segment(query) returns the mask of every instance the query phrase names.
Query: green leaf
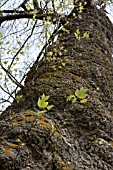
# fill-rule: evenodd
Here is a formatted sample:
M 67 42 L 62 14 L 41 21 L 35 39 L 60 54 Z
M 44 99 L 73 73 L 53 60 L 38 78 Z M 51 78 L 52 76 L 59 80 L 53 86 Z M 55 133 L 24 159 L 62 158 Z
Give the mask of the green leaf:
M 71 95 L 67 97 L 66 101 L 70 101 L 74 99 L 75 97 L 75 95 Z
M 26 8 L 29 12 L 31 8 L 30 7 L 30 6 L 26 6 Z
M 85 93 L 89 90 L 87 89 L 86 89 L 83 87 L 81 87 L 80 90 L 78 88 L 75 92 L 75 94 L 78 98 L 83 99 L 84 99 L 89 95 Z
M 14 142 L 20 143 L 22 141 L 18 138 L 14 140 L 16 141 Z
M 0 41 L 0 45 L 4 44 L 2 43 L 4 42 Z
M 68 33 L 69 34 L 71 32 L 64 27 L 62 27 L 62 29 L 63 31 Z
M 49 110 L 51 110 L 53 107 L 53 105 L 48 105 L 47 108 Z
M 75 103 L 77 99 L 76 97 L 72 99 L 72 103 Z
M 49 31 L 48 34 L 50 37 L 52 34 L 52 32 Z
M 65 66 L 67 64 L 64 62 L 62 62 L 62 66 Z
M 10 41 L 7 41 L 6 44 L 10 44 Z
M 84 38 L 89 38 L 89 33 L 87 32 L 86 31 L 83 35 Z
M 48 100 L 50 96 L 45 96 L 45 94 L 44 94 L 40 97 L 39 97 L 38 101 L 37 105 L 38 103 L 39 108 L 47 108 L 48 104 L 49 103 L 45 101 Z
M 20 45 L 23 44 L 19 41 L 16 42 Z
M 9 62 L 5 60 L 3 63 L 4 63 L 5 65 Z
M 99 143 L 99 145 L 102 145 L 103 143 L 104 142 L 100 140 Z
M 52 67 L 55 71 L 57 69 L 55 65 L 52 66 Z
M 54 14 L 54 11 L 48 11 L 48 14 Z
M 33 15 L 33 20 L 36 21 L 36 15 Z
M 19 71 L 15 68 L 14 71 L 15 72 Z
M 4 79 L 6 80 L 4 81 L 9 82 L 9 79 L 7 78 Z
M 82 98 L 81 103 L 86 103 L 87 101 L 87 99 L 83 99 Z
M 24 55 L 24 52 L 22 51 L 19 53 L 22 55 Z
M 47 23 L 43 26 L 46 28 L 49 28 L 50 26 L 51 25 Z
M 80 5 L 79 10 L 79 11 L 81 14 L 84 8 L 82 5 Z
M 42 97 L 42 99 L 46 101 L 47 100 L 51 97 L 49 96 L 45 96 L 45 94 L 43 94 Z
M 52 56 L 53 54 L 53 52 L 51 51 L 47 53 L 47 56 Z
M 80 32 L 78 28 L 74 34 L 76 37 L 76 39 L 80 41 Z
M 80 30 L 78 28 L 76 31 L 77 36 L 78 35 L 80 35 Z
M 3 36 L 3 35 L 0 31 L 0 38 L 4 37 Z
M 16 98 L 17 99 L 19 100 L 23 98 L 23 95 L 17 95 Z

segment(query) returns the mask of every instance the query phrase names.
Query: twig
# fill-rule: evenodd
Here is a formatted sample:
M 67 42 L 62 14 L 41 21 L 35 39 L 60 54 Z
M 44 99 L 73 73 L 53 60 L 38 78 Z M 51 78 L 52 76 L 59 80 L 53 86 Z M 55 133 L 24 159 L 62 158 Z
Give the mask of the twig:
M 22 49 L 26 43 L 32 35 L 36 25 L 37 21 L 36 19 L 34 26 L 33 24 L 33 29 L 32 27 L 31 33 L 27 38 L 22 45 L 13 58 L 11 63 L 9 67 L 10 69 L 15 59 Z
M 17 79 L 15 79 L 15 77 L 3 66 L 1 62 L 0 61 L 0 65 L 1 67 L 10 79 L 12 82 L 22 89 L 24 86 L 17 81 Z

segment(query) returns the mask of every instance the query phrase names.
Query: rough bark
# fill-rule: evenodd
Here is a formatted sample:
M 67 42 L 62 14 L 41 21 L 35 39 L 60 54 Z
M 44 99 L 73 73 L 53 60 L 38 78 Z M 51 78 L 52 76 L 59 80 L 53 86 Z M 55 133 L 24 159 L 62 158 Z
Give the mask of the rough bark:
M 65 27 L 70 32 L 61 31 L 58 38 L 58 41 L 52 45 L 48 47 L 47 52 L 52 51 L 57 59 L 55 60 L 48 61 L 47 57 L 32 67 L 27 76 L 24 89 L 18 93 L 24 97 L 17 103 L 14 101 L 12 105 L 6 109 L 0 117 L 0 147 L 1 151 L 0 160 L 0 166 L 2 170 L 20 170 L 28 169 L 39 170 L 85 170 L 109 170 L 113 169 L 113 74 L 112 51 L 113 27 L 111 23 L 104 13 L 97 9 L 94 8 L 83 11 L 81 20 L 76 19 L 70 15 L 69 22 Z M 88 92 L 88 101 L 83 104 L 78 100 L 74 103 L 70 102 L 66 102 L 67 96 L 73 93 L 82 86 L 89 89 Z M 49 103 L 55 106 L 52 109 L 43 115 L 35 116 L 38 109 L 37 103 L 38 99 L 43 93 L 50 96 Z M 85 31 L 89 31 L 89 38 L 85 38 L 81 36 L 81 40 L 77 40 L 74 33 L 78 27 L 82 36 Z M 67 51 L 62 50 L 62 45 Z M 53 49 L 57 49 L 54 53 Z M 62 63 L 66 63 L 63 66 Z

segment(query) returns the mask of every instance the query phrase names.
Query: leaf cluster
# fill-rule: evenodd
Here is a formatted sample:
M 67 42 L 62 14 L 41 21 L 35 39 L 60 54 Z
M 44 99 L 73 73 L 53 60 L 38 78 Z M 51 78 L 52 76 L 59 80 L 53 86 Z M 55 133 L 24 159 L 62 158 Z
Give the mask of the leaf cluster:
M 67 97 L 67 101 L 72 101 L 72 103 L 74 103 L 78 100 L 80 100 L 81 103 L 86 103 L 87 101 L 86 96 L 87 98 L 88 94 L 86 92 L 89 90 L 83 87 L 81 87 L 81 88 L 76 90 L 75 93 L 76 94 L 73 94 Z
M 47 96 L 43 93 L 44 94 L 40 97 L 39 98 L 37 104 L 39 108 L 38 114 L 46 113 L 48 111 L 52 109 L 53 105 L 47 105 L 50 103 L 47 101 L 50 97 L 51 96 Z

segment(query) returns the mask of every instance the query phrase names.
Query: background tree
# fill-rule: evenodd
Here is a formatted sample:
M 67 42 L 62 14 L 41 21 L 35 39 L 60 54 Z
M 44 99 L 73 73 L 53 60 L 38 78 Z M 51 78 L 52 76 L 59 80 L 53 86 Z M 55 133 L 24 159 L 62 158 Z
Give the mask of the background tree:
M 7 70 L 1 61 L 1 66 L 8 76 L 21 90 L 17 93 L 11 106 L 6 109 L 0 116 L 0 125 L 1 129 L 0 136 L 0 150 L 1 148 L 0 163 L 1 169 L 49 169 L 66 170 L 73 169 L 91 169 L 93 170 L 98 169 L 102 170 L 106 169 L 111 170 L 113 167 L 113 160 L 112 156 L 113 150 L 113 119 L 112 115 L 113 111 L 113 69 L 112 56 L 113 26 L 106 16 L 105 11 L 98 9 L 93 5 L 87 6 L 85 2 L 80 3 L 76 2 L 75 7 L 70 14 L 64 16 L 65 12 L 61 16 L 61 9 L 63 8 L 58 7 L 58 1 L 56 4 L 52 1 L 52 8 L 50 8 L 49 1 L 45 3 L 40 2 L 39 10 L 35 9 L 34 6 L 29 6 L 28 2 L 24 4 L 21 11 L 12 10 L 13 14 L 8 16 L 4 14 L 0 19 L 2 25 L 7 20 L 11 20 L 23 18 L 29 18 L 33 19 L 34 24 L 32 28 L 32 33 L 36 26 L 38 19 L 44 20 L 44 27 L 46 31 L 52 22 L 53 24 L 53 34 L 50 32 L 50 39 L 47 35 L 47 31 L 44 32 L 46 36 L 46 42 L 42 50 L 38 55 L 37 59 L 28 73 L 25 80 L 24 87 L 13 75 L 11 71 L 11 66 L 9 64 Z M 43 59 L 39 61 L 39 60 L 44 49 L 44 55 Z M 55 35 L 58 35 L 58 39 L 54 42 Z M 15 56 L 11 60 L 12 64 L 16 57 Z M 19 53 L 24 48 L 21 46 Z M 5 10 L 1 13 L 8 13 Z M 64 5 L 63 1 L 60 5 Z M 22 8 L 20 4 L 18 8 Z M 60 13 L 56 12 L 60 9 Z

